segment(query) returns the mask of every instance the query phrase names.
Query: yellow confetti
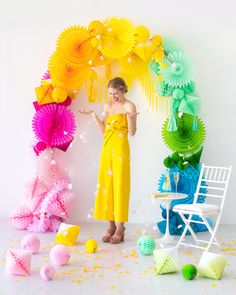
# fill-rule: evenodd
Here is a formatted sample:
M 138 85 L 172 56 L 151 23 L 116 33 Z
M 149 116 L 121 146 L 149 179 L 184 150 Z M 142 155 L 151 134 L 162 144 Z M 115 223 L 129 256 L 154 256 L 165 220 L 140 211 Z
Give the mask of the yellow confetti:
M 120 264 L 115 264 L 116 267 L 120 267 L 122 265 Z
M 81 284 L 82 281 L 81 280 L 77 280 L 76 284 L 77 282 L 77 284 Z
M 211 286 L 215 286 L 214 287 L 218 285 L 216 283 L 212 283 Z

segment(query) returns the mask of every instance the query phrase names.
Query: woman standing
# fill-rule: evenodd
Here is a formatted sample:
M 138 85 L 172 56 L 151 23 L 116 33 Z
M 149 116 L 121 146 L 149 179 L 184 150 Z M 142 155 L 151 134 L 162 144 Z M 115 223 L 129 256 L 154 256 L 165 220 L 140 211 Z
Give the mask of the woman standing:
M 100 164 L 98 175 L 97 189 L 94 213 L 94 219 L 108 220 L 109 226 L 103 238 L 103 242 L 115 244 L 122 242 L 124 239 L 125 228 L 123 223 L 128 221 L 128 216 L 130 192 L 130 151 L 128 139 L 128 134 L 132 136 L 136 133 L 136 125 L 137 113 L 135 104 L 125 97 L 125 93 L 127 93 L 127 86 L 125 82 L 122 78 L 117 77 L 109 81 L 108 86 L 109 94 L 112 100 L 108 102 L 104 105 L 104 117 L 101 121 L 94 111 L 85 109 L 78 111 L 82 114 L 91 114 L 99 128 L 104 134 L 103 144 L 101 153 Z

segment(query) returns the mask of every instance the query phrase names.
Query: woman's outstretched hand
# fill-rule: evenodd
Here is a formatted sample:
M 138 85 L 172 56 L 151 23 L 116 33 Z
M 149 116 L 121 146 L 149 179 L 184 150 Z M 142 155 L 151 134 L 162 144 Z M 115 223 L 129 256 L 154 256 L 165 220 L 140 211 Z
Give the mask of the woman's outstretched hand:
M 92 114 L 93 116 L 94 112 L 94 111 L 87 109 L 80 109 L 78 110 L 80 114 L 87 115 L 91 115 Z

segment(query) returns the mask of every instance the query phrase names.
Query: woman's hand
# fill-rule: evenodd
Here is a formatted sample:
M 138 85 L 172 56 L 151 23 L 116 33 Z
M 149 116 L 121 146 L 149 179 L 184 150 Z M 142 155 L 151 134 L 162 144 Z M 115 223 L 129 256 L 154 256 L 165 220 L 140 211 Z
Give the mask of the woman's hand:
M 80 114 L 87 115 L 94 115 L 95 114 L 94 111 L 87 109 L 80 109 L 79 112 Z

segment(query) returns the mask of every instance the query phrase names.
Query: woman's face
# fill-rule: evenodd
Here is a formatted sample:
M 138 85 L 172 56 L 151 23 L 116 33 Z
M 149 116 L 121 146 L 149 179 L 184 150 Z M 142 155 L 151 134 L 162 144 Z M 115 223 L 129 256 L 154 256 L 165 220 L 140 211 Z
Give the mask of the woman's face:
M 124 96 L 123 92 L 114 88 L 110 87 L 108 89 L 109 95 L 111 98 L 113 102 L 121 102 Z

